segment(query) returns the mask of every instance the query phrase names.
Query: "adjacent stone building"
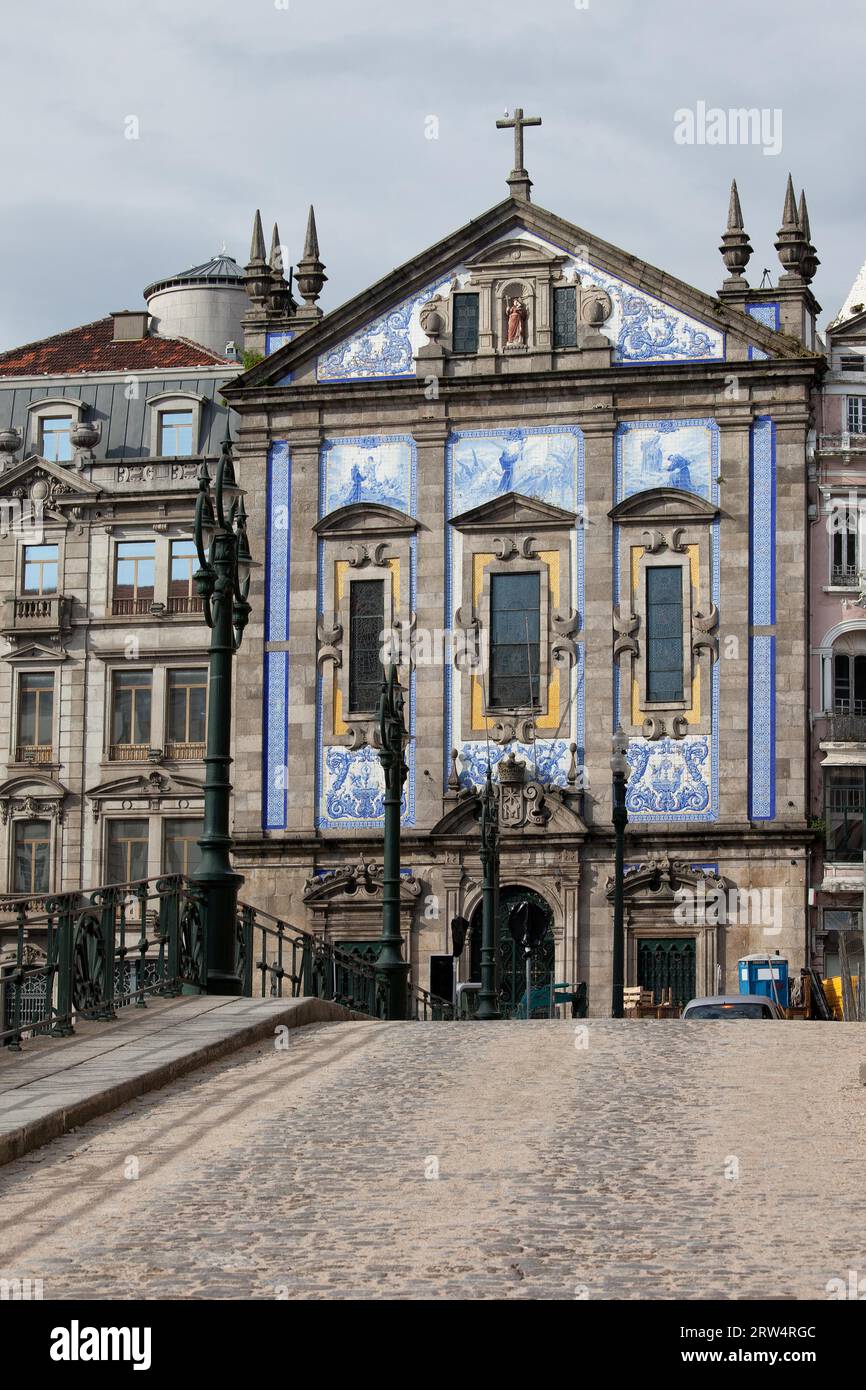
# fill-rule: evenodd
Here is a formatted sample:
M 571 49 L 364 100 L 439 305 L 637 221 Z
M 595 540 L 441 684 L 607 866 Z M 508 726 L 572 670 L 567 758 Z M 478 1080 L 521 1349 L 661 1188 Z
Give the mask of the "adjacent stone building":
M 611 736 L 619 723 L 628 737 L 627 980 L 680 998 L 736 986 L 735 962 L 742 953 L 778 948 L 797 969 L 809 954 L 806 857 L 809 852 L 807 446 L 822 369 L 810 282 L 817 266 L 805 205 L 788 182 L 777 245 L 783 270 L 775 287 L 750 288 L 743 274 L 751 252 L 734 186 L 721 248 L 728 275 L 714 298 L 533 203 L 522 155 L 523 117 L 518 111 L 508 197 L 327 315 L 317 304 L 326 278 L 313 212 L 293 282 L 304 302 L 297 308 L 277 254 L 267 258 L 258 215 L 246 277 L 245 349 L 263 358 L 224 391 L 239 419 L 238 452 L 251 530 L 262 550 L 236 692 L 235 826 L 246 900 L 375 956 L 381 905 L 382 776 L 377 754 L 376 705 L 383 661 L 396 656 L 406 696 L 409 741 L 403 815 L 403 926 L 415 986 L 429 987 L 433 957 L 447 954 L 455 915 L 474 924 L 460 978 L 476 979 L 480 881 L 477 792 L 491 764 L 500 801 L 502 985 L 507 1003 L 520 992 L 506 919 L 512 906 L 528 898 L 544 908 L 550 930 L 538 977 L 587 984 L 591 1014 L 610 1010 L 612 921 Z
M 208 634 L 191 577 L 197 566 L 191 532 L 200 461 L 217 458 L 228 418 L 221 387 L 238 371 L 240 321 L 248 306 L 241 272 L 231 258 L 222 255 L 148 291 L 159 298 L 160 333 L 149 310 L 123 311 L 0 355 L 0 729 L 0 892 L 29 897 L 189 869 L 195 863 L 202 818 Z M 179 322 L 200 322 L 210 341 L 204 345 L 177 332 Z
M 809 464 L 809 510 L 811 541 L 811 660 L 812 814 L 817 838 L 809 878 L 812 913 L 814 965 L 826 978 L 842 979 L 845 963 L 856 978 L 863 970 L 862 912 L 864 889 L 864 816 L 866 812 L 866 557 L 866 270 L 864 266 L 855 278 L 843 306 L 825 332 L 828 370 L 821 390 L 819 418 Z

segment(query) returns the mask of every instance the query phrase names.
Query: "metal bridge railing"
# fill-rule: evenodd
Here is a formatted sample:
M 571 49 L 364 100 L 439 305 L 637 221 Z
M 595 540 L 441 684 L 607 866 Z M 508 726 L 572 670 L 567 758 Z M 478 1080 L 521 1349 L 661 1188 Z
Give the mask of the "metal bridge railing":
M 238 925 L 238 959 L 244 994 L 265 997 L 314 997 L 331 1000 L 355 1011 L 374 1017 L 384 1017 L 384 986 L 374 964 L 349 951 L 326 942 L 314 935 L 249 905 L 239 904 Z
M 174 875 L 34 899 L 9 897 L 0 899 L 0 912 L 6 916 L 5 940 L 15 939 L 10 959 L 0 962 L 0 1044 L 20 1050 L 22 1037 L 48 1034 L 63 1037 L 73 1032 L 76 1017 L 111 1020 L 119 1007 L 145 1006 L 148 995 L 176 996 L 186 985 L 198 990 L 204 985 L 205 953 L 201 907 L 196 891 L 183 876 Z

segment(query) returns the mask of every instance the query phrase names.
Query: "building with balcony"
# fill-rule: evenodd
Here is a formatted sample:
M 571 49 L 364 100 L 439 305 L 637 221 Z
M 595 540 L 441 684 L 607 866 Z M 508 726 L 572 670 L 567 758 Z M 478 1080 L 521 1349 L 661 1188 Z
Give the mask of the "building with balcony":
M 814 447 L 809 463 L 811 728 L 812 736 L 811 796 L 813 825 L 819 833 L 811 865 L 809 898 L 813 964 L 826 976 L 839 976 L 840 958 L 847 955 L 855 976 L 864 957 L 861 927 L 864 887 L 864 814 L 866 810 L 866 264 L 857 275 L 841 310 L 825 330 L 825 348 L 828 369 L 821 386 Z
M 238 370 L 236 342 L 248 303 L 241 272 L 230 257 L 223 255 L 146 290 L 148 310 L 121 311 L 0 356 L 0 894 L 30 896 L 193 868 L 202 825 L 208 636 L 193 578 L 197 565 L 191 525 L 201 462 L 216 463 L 228 413 L 220 389 Z M 189 325 L 198 325 L 205 342 L 188 337 Z

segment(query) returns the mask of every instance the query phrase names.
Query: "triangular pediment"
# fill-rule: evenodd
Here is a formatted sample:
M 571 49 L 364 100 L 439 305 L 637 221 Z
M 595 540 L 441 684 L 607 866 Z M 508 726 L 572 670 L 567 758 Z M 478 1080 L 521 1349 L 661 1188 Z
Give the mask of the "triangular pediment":
M 107 800 L 152 798 L 178 796 L 202 796 L 204 792 L 203 784 L 194 778 L 167 772 L 163 768 L 155 767 L 148 773 L 135 773 L 114 778 L 87 789 L 86 796 L 96 802 Z
M 31 641 L 24 643 L 20 643 L 8 652 L 3 654 L 3 659 L 11 663 L 26 662 L 30 664 L 37 662 L 49 663 L 53 666 L 59 661 L 68 660 L 68 653 L 61 647 L 53 647 L 37 641 Z M 10 634 L 4 634 L 4 640 L 11 641 Z
M 697 518 L 709 520 L 719 515 L 719 509 L 697 495 L 680 488 L 653 488 L 629 496 L 609 511 L 608 515 L 613 521 L 644 520 L 651 519 L 688 522 Z
M 322 538 L 347 538 L 360 535 L 383 537 L 414 534 L 420 523 L 400 510 L 386 505 L 372 503 L 354 503 L 338 509 L 316 523 L 313 529 Z
M 578 519 L 576 513 L 519 493 L 512 491 L 496 497 L 451 519 L 450 524 L 458 530 L 467 532 L 514 528 L 524 530 L 528 527 L 559 530 L 572 528 Z
M 227 399 L 244 391 L 277 386 L 291 387 L 288 379 L 314 357 L 319 381 L 360 381 L 415 376 L 414 352 L 427 341 L 418 324 L 421 307 L 435 294 L 446 294 L 465 286 L 470 267 L 503 255 L 503 248 L 526 249 L 527 259 L 563 259 L 563 275 L 606 291 L 613 303 L 613 313 L 603 329 L 612 342 L 614 364 L 726 360 L 726 334 L 779 359 L 803 356 L 802 345 L 714 297 L 533 203 L 509 197 L 347 301 L 224 388 Z
M 850 338 L 862 341 L 866 332 L 866 308 L 838 324 L 830 324 L 827 330 L 832 336 L 834 343 L 838 345 L 843 340 Z
M 74 469 L 63 467 L 36 454 L 31 454 L 0 477 L 0 495 L 26 497 L 36 500 L 32 490 L 33 484 L 45 482 L 44 499 L 47 505 L 53 505 L 77 498 L 98 496 L 103 490 Z

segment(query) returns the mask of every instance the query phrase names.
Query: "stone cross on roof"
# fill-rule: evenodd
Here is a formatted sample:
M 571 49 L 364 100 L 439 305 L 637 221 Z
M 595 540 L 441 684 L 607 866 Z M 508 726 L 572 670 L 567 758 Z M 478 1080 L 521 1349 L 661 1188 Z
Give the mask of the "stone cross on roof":
M 530 200 L 531 181 L 524 166 L 524 148 L 523 131 L 526 126 L 540 126 L 543 122 L 541 117 L 525 117 L 521 107 L 516 107 L 512 118 L 497 120 L 496 125 L 499 129 L 514 128 L 514 166 L 507 180 L 512 196 Z

